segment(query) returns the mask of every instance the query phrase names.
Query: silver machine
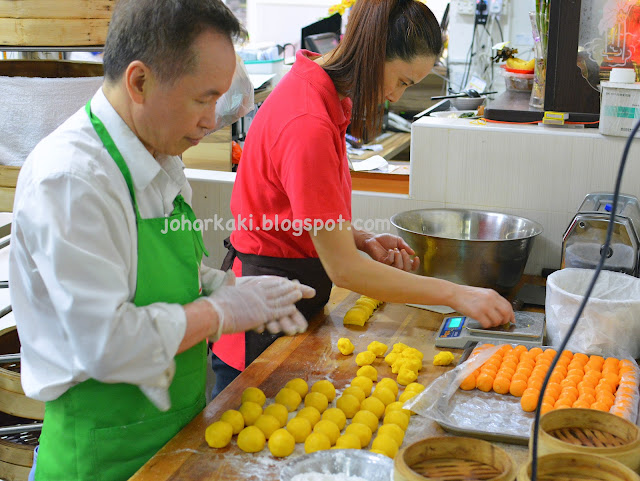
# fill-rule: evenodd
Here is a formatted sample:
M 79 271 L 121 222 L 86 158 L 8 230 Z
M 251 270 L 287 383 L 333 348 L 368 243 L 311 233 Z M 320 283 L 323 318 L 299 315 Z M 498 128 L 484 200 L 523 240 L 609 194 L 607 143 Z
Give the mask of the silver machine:
M 561 267 L 596 268 L 602 254 L 612 207 L 613 193 L 591 193 L 586 196 L 573 220 L 563 235 Z M 640 203 L 635 196 L 619 194 L 611 242 L 603 268 L 635 276 L 640 277 L 639 239 L 640 231 Z

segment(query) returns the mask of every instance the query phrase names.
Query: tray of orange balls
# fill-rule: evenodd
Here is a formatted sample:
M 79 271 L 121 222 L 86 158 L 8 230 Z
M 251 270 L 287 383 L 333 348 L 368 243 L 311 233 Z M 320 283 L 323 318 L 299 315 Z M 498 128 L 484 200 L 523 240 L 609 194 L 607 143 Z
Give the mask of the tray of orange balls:
M 615 414 L 635 423 L 638 415 L 640 369 L 633 359 L 623 359 L 563 351 L 551 374 L 546 390 L 541 393 L 543 382 L 557 351 L 549 347 L 528 348 L 522 345 L 503 345 L 481 344 L 474 349 L 465 362 L 439 378 L 420 395 L 411 400 L 405 407 L 435 420 L 446 430 L 459 434 L 472 435 L 495 441 L 523 444 L 527 444 L 539 397 L 543 396 L 541 412 L 573 407 L 595 409 Z

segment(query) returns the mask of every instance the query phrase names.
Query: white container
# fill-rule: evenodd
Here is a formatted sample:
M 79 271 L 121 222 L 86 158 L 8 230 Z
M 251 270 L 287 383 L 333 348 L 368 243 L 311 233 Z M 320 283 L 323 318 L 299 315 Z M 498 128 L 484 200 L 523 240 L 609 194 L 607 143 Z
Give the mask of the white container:
M 533 89 L 534 73 L 521 73 L 511 72 L 504 69 L 501 72 L 501 74 L 505 80 L 505 84 L 506 90 L 512 91 L 529 92 Z
M 629 356 L 635 358 L 640 357 L 640 279 L 618 272 L 602 270 L 592 293 L 566 348 L 571 351 L 623 358 Z M 591 269 L 566 268 L 550 274 L 547 279 L 545 309 L 547 328 L 547 335 L 551 345 L 557 347 L 565 336 L 573 320 L 595 271 Z
M 635 73 L 634 69 L 618 68 L 613 68 L 610 77 L 613 81 L 601 82 L 601 105 L 599 130 L 601 134 L 627 137 L 640 117 L 640 83 L 635 82 Z

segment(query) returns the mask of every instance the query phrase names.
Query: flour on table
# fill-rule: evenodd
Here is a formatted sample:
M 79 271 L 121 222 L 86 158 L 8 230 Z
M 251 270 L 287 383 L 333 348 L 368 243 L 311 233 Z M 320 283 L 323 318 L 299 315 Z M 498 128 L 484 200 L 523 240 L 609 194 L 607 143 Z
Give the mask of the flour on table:
M 312 473 L 304 473 L 294 476 L 290 481 L 368 481 L 363 478 L 358 476 L 354 476 L 343 474 L 334 474 Z

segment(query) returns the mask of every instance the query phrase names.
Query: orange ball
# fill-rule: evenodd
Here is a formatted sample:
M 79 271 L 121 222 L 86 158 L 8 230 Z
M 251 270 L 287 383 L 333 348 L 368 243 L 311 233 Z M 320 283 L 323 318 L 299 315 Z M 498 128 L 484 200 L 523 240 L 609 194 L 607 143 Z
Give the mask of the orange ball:
M 543 379 L 539 377 L 533 377 L 533 376 L 528 380 L 527 387 L 529 388 L 533 388 L 537 390 L 538 392 L 541 388 L 543 383 Z
M 501 394 L 505 394 L 510 391 L 509 390 L 510 386 L 510 381 L 508 378 L 504 377 L 496 377 L 493 383 L 493 389 L 496 393 Z
M 488 392 L 492 389 L 493 385 L 494 378 L 484 373 L 479 375 L 476 381 L 476 387 L 480 390 L 484 392 Z
M 549 403 L 545 403 L 543 402 L 541 406 L 541 410 L 540 411 L 542 415 L 554 409 L 554 405 Z
M 538 400 L 539 392 L 529 392 L 526 390 L 522 397 L 520 402 L 522 409 L 526 412 L 532 412 L 536 409 Z
M 527 389 L 527 382 L 523 380 L 512 380 L 509 389 L 510 394 L 517 397 L 521 397 L 526 389 Z
M 572 359 L 575 360 L 579 361 L 582 365 L 584 365 L 589 361 L 589 357 L 586 355 L 582 353 L 575 353 Z
M 465 390 L 472 390 L 476 388 L 476 377 L 473 373 L 464 379 L 460 385 L 460 389 Z
M 553 383 L 549 382 L 545 390 L 545 394 L 549 394 L 557 399 L 561 393 L 562 389 L 559 383 Z
M 575 401 L 572 406 L 574 408 L 582 408 L 586 409 L 590 408 L 591 405 L 592 404 L 584 400 L 579 399 Z
M 511 379 L 512 382 L 517 380 L 520 381 L 524 381 L 526 385 L 527 380 L 528 382 L 529 375 L 522 372 L 515 372 Z
M 600 410 L 601 411 L 608 412 L 610 408 L 608 405 L 599 401 L 598 401 L 594 403 L 589 407 L 592 409 Z

